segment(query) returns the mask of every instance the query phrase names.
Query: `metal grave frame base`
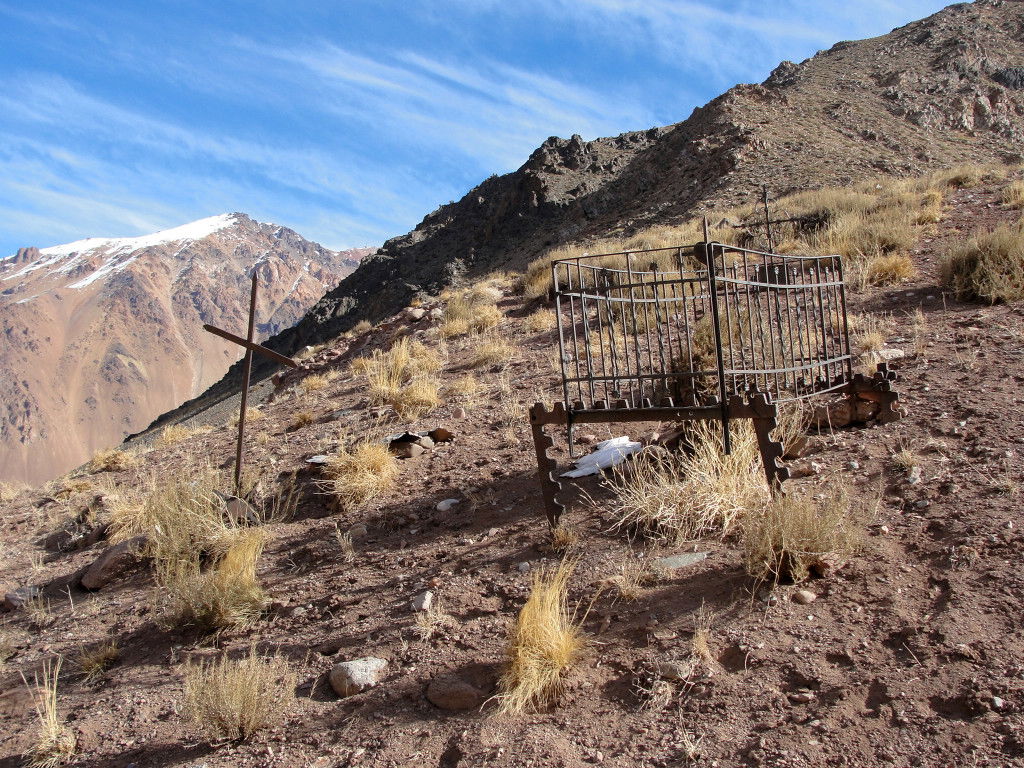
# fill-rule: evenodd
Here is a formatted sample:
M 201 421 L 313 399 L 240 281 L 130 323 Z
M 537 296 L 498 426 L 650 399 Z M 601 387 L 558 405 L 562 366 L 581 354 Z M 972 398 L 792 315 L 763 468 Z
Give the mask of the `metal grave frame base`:
M 896 376 L 883 362 L 871 376 L 854 373 L 840 256 L 795 256 L 754 251 L 711 241 L 691 246 L 581 256 L 552 262 L 553 292 L 558 329 L 563 399 L 549 408 L 537 402 L 529 412 L 546 515 L 553 528 L 565 511 L 554 459 L 547 454 L 554 442 L 546 426 L 565 426 L 572 452 L 572 431 L 575 424 L 600 423 L 714 420 L 721 422 L 724 450 L 731 453 L 730 422 L 739 418 L 752 421 L 769 487 L 778 492 L 790 473 L 782 463 L 783 445 L 772 438 L 781 404 L 828 394 L 878 403 L 877 419 L 884 424 L 903 417 L 893 385 Z

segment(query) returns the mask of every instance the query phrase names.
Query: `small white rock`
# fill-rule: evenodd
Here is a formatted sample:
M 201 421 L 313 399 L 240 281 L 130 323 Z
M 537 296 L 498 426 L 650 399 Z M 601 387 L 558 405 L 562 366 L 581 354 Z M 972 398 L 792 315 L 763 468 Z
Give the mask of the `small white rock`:
M 808 590 L 798 590 L 793 596 L 793 601 L 802 605 L 806 605 L 814 602 L 817 598 L 816 594 Z
M 437 503 L 436 508 L 439 511 L 444 512 L 448 511 L 455 506 L 460 503 L 461 500 L 456 498 L 449 498 Z
M 377 685 L 387 664 L 386 660 L 374 657 L 366 657 L 338 663 L 331 669 L 329 680 L 332 687 L 339 696 L 346 697 L 362 691 Z
M 518 564 L 518 569 L 521 573 L 525 573 L 529 572 L 531 568 L 531 564 L 527 561 L 523 561 Z
M 412 609 L 417 612 L 424 612 L 429 611 L 433 604 L 434 593 L 429 590 L 422 593 L 412 600 Z

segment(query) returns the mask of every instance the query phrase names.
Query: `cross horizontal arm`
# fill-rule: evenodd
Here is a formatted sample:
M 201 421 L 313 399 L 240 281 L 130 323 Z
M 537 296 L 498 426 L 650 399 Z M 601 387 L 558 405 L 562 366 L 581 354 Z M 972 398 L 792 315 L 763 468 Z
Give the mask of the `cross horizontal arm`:
M 208 324 L 204 324 L 203 329 L 207 331 L 271 359 L 295 369 L 299 365 L 292 359 L 271 350 L 265 347 Z

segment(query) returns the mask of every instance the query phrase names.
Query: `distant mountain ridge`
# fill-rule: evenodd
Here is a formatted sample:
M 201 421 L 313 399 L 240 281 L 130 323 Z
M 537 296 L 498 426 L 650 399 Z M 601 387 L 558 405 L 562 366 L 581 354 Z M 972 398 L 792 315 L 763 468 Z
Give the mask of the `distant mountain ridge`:
M 288 228 L 258 222 L 239 212 L 211 217 L 149 235 L 127 238 L 91 238 L 45 248 L 27 247 L 0 261 L 0 369 L 0 479 L 38 483 L 76 466 L 99 449 L 114 446 L 126 435 L 217 381 L 239 355 L 239 349 L 202 331 L 202 323 L 211 323 L 244 333 L 248 313 L 249 275 L 254 268 L 259 276 L 258 335 L 262 340 L 287 328 L 374 249 L 335 252 L 306 240 Z
M 548 138 L 516 172 L 488 178 L 459 200 L 431 212 L 412 232 L 392 239 L 333 290 L 327 293 L 298 324 L 265 342 L 283 354 L 331 338 L 362 320 L 377 321 L 403 308 L 417 292 L 437 293 L 453 280 L 503 268 L 520 268 L 552 247 L 574 240 L 632 232 L 651 225 L 676 223 L 717 206 L 751 202 L 765 184 L 775 197 L 804 188 L 839 186 L 880 175 L 913 175 L 961 163 L 1024 163 L 1024 3 L 1020 0 L 980 0 L 953 6 L 877 38 L 838 44 L 801 63 L 782 62 L 762 84 L 739 84 L 676 124 L 594 140 Z M 173 420 L 237 389 L 240 370 L 236 367 L 205 395 L 166 417 Z

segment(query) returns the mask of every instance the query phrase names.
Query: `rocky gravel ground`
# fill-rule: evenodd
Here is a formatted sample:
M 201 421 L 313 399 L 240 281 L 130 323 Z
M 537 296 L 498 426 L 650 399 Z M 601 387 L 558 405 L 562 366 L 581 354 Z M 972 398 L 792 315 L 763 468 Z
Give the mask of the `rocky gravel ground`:
M 389 422 L 369 404 L 360 379 L 347 372 L 350 359 L 406 330 L 426 334 L 436 318 L 403 314 L 369 332 L 315 352 L 266 399 L 250 434 L 249 463 L 266 484 L 294 482 L 299 504 L 290 520 L 272 523 L 258 575 L 273 600 L 266 616 L 253 627 L 203 638 L 159 626 L 152 612 L 152 578 L 144 562 L 128 556 L 85 591 L 81 578 L 109 550 L 93 523 L 79 524 L 80 540 L 54 535 L 93 500 L 115 486 L 173 473 L 197 458 L 227 465 L 233 455 L 233 428 L 225 425 L 170 447 L 150 449 L 137 469 L 69 478 L 20 496 L 5 507 L 0 576 L 11 610 L 0 618 L 7 658 L 0 672 L 0 767 L 18 765 L 31 742 L 36 714 L 24 682 L 57 654 L 67 658 L 57 700 L 79 742 L 76 766 L 586 766 L 1024 765 L 1024 633 L 1021 628 L 1024 416 L 1024 310 L 1019 306 L 987 306 L 954 302 L 937 287 L 936 262 L 948 243 L 976 229 L 1020 217 L 998 205 L 994 187 L 952 192 L 944 219 L 913 254 L 921 276 L 905 285 L 851 294 L 851 311 L 883 318 L 887 345 L 906 354 L 893 363 L 908 418 L 890 425 L 857 425 L 814 436 L 794 484 L 824 488 L 841 478 L 850 482 L 867 536 L 861 553 L 823 578 L 770 590 L 749 581 L 735 540 L 707 540 L 671 547 L 615 532 L 610 494 L 595 477 L 579 481 L 566 520 L 577 533 L 572 597 L 584 619 L 589 645 L 554 710 L 520 717 L 498 716 L 492 698 L 509 625 L 527 596 L 533 571 L 556 560 L 542 512 L 525 406 L 556 397 L 552 331 L 529 332 L 523 318 L 531 311 L 510 291 L 499 304 L 517 350 L 505 366 L 477 372 L 482 390 L 450 401 L 416 423 Z M 223 653 L 243 653 L 253 644 L 286 657 L 298 673 L 297 700 L 283 725 L 239 743 L 209 743 L 180 716 L 184 665 Z M 402 462 L 398 486 L 361 513 L 337 513 L 307 458 L 336 450 L 345 437 L 439 428 L 453 436 Z M 71 661 L 82 648 L 112 637 L 120 648 L 119 659 L 97 679 L 85 680 Z M 629 564 L 694 553 L 657 568 L 658 577 L 627 598 L 608 584 Z M 697 674 L 685 663 L 701 616 L 710 618 L 709 655 Z M 452 340 L 443 377 L 448 384 L 467 374 L 471 348 Z M 339 373 L 324 389 L 306 394 L 292 387 L 305 375 L 332 370 Z M 625 425 L 618 430 L 595 429 L 585 442 L 625 433 L 647 439 L 658 425 Z M 350 532 L 355 554 L 349 563 L 336 534 Z M 897 466 L 892 456 L 903 449 L 917 456 L 911 468 Z M 430 632 L 418 620 L 427 601 L 434 604 Z M 315 415 L 313 423 L 295 427 L 303 410 Z M 569 465 L 563 438 L 555 457 Z

